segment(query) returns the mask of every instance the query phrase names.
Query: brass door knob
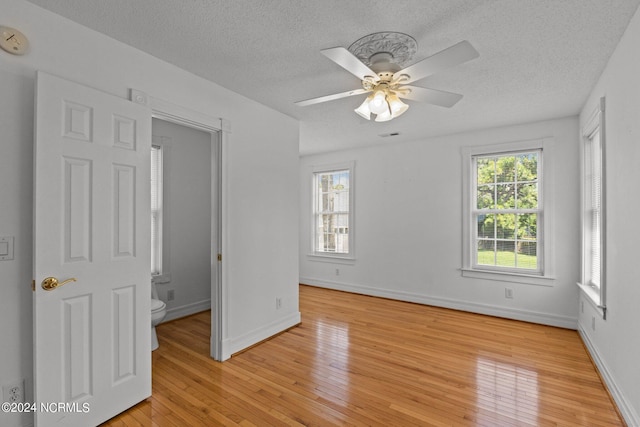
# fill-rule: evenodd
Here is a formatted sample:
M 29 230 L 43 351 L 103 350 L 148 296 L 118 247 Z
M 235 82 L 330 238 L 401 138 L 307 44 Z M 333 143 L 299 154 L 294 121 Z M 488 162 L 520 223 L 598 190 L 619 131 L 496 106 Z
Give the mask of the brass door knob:
M 41 285 L 44 290 L 49 291 L 50 291 L 67 283 L 77 281 L 77 279 L 75 278 L 71 278 L 62 282 L 59 282 L 57 278 L 53 277 L 47 277 L 42 281 Z

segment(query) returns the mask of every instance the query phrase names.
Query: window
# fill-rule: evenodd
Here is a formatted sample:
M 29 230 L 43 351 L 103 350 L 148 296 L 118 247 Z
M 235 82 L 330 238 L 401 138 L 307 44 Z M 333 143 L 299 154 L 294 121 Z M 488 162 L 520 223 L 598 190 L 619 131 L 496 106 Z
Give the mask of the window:
M 151 275 L 158 276 L 162 274 L 162 230 L 163 208 L 163 151 L 161 146 L 151 146 Z
M 600 130 L 596 129 L 586 140 L 585 149 L 585 182 L 584 201 L 585 233 L 588 238 L 587 252 L 585 258 L 587 278 L 586 283 L 598 289 L 601 284 L 601 263 L 602 241 L 601 237 L 602 231 L 602 170 L 601 157 L 602 159 Z
M 546 190 L 553 182 L 553 150 L 552 137 L 536 140 L 468 147 L 462 148 L 463 170 L 463 239 L 462 276 L 467 277 L 508 281 L 552 287 L 553 273 L 553 263 L 549 252 L 552 236 L 549 232 L 553 218 L 544 210 L 545 200 L 549 200 Z
M 604 135 L 603 131 L 604 109 L 604 97 L 583 129 L 582 166 L 582 270 L 581 287 L 602 312 L 603 316 L 605 311 L 604 296 L 604 221 L 605 217 L 604 202 Z
M 484 267 L 541 273 L 542 257 L 538 257 L 539 251 L 538 228 L 541 221 L 541 204 L 539 200 L 539 190 L 541 150 L 532 151 L 473 156 L 474 185 L 472 219 L 475 225 L 473 260 L 473 268 Z
M 346 258 L 352 258 L 354 253 L 353 228 L 353 163 L 327 168 L 314 168 L 313 173 L 313 247 L 312 251 L 313 255 Z

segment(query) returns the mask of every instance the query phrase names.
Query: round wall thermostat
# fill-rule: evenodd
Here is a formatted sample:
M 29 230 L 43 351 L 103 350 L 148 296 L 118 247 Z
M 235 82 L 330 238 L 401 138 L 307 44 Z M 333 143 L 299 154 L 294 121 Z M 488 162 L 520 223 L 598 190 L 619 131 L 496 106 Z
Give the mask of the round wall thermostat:
M 0 26 L 0 48 L 12 54 L 18 55 L 22 55 L 27 51 L 29 44 L 28 39 L 19 31 L 15 29 L 8 27 L 4 26 Z

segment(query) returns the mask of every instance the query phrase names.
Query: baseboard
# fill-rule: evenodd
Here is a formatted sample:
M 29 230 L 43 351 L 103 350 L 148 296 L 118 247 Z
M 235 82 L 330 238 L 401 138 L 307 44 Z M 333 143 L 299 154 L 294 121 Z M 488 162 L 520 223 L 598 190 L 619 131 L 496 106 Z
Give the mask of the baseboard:
M 515 309 L 437 297 L 432 297 L 408 292 L 350 284 L 305 277 L 301 277 L 299 283 L 320 287 L 367 295 L 446 308 L 511 319 L 577 330 L 577 318 L 546 313 Z
M 204 300 L 188 304 L 177 307 L 172 307 L 171 309 L 167 309 L 167 314 L 164 321 L 172 320 L 187 316 L 210 309 L 211 307 L 211 300 L 209 299 Z
M 296 312 L 266 325 L 262 326 L 239 337 L 223 340 L 222 345 L 222 361 L 229 359 L 231 355 L 239 352 L 255 344 L 265 340 L 300 323 L 301 319 L 300 312 Z
M 588 334 L 581 325 L 578 325 L 578 332 L 598 370 L 604 382 L 618 409 L 628 426 L 640 426 L 640 416 L 622 393 L 606 364 L 591 340 Z

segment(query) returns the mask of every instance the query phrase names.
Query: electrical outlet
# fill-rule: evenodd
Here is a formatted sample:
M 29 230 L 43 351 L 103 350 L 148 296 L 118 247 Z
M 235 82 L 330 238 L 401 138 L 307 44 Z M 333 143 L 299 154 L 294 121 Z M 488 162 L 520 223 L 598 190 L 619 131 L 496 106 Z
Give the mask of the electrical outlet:
M 3 402 L 14 403 L 24 403 L 24 380 L 20 380 L 3 386 Z
M 175 296 L 175 290 L 172 289 L 167 291 L 167 301 L 171 301 L 174 300 Z
M 276 297 L 276 309 L 280 309 L 282 305 L 282 301 L 280 297 Z
M 340 275 L 340 271 L 337 267 L 335 270 L 335 275 L 338 276 Z
M 513 299 L 513 289 L 509 288 L 505 288 L 505 298 L 509 299 Z

